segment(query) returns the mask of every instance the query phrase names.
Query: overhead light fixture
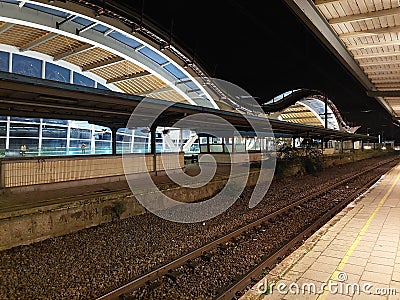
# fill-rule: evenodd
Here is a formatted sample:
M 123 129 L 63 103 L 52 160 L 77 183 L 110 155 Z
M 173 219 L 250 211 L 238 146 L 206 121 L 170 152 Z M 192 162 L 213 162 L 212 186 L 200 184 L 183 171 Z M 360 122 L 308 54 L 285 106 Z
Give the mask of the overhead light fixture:
M 105 12 L 103 8 L 101 8 L 96 11 L 95 12 L 95 17 L 97 18 L 104 14 Z
M 193 66 L 193 63 L 189 62 L 191 63 L 186 63 L 185 61 L 183 68 L 186 69 Z
M 167 49 L 171 47 L 170 46 L 168 43 L 163 43 L 162 45 L 161 43 L 160 50 L 163 51 Z

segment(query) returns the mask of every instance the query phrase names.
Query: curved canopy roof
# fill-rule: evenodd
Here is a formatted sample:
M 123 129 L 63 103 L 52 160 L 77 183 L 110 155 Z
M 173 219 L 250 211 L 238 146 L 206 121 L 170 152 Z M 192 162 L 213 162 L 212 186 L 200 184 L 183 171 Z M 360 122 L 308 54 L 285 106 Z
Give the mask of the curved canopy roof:
M 360 127 L 351 127 L 346 124 L 335 105 L 322 93 L 316 90 L 308 89 L 296 89 L 283 93 L 264 103 L 262 106 L 265 112 L 269 113 L 273 113 L 272 116 L 285 121 L 301 124 L 305 124 L 320 127 L 326 127 L 332 129 L 349 132 L 354 132 Z M 325 125 L 325 117 L 327 121 Z
M 170 45 L 165 45 L 160 48 L 158 44 L 133 30 L 115 16 L 95 6 L 89 7 L 70 2 L 0 0 L 0 51 L 37 59 L 44 63 L 49 62 L 55 65 L 65 68 L 91 79 L 110 90 L 160 99 L 214 108 L 219 108 L 214 99 L 218 99 L 218 89 L 210 83 L 200 82 L 194 77 L 204 75 L 196 66 L 188 64 L 186 56 L 181 53 Z M 8 63 L 10 70 L 12 72 L 12 63 Z

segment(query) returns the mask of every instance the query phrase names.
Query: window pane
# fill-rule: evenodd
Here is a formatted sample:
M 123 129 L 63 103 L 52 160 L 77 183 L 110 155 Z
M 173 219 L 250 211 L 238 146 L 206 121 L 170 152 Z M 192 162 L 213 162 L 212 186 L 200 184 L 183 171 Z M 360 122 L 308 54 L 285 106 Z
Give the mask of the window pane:
M 147 144 L 141 143 L 134 143 L 133 148 L 133 152 L 136 153 L 141 153 L 146 152 L 144 153 L 150 152 L 148 148 Z
M 172 64 L 169 64 L 164 67 L 164 68 L 176 77 L 176 78 L 181 79 L 188 77 L 180 70 L 177 67 Z
M 0 2 L 10 3 L 15 4 L 20 3 L 16 0 L 3 0 Z
M 10 138 L 10 149 L 13 150 L 17 150 L 19 151 L 21 147 L 21 145 L 25 144 L 27 147 L 27 154 L 31 153 L 32 154 L 37 154 L 38 148 L 38 139 L 34 139 L 18 138 Z
M 34 77 L 41 78 L 42 70 L 42 61 L 33 58 L 22 56 L 17 54 L 13 54 L 13 64 L 12 69 L 13 73 Z
M 134 141 L 135 145 L 137 143 L 147 143 L 148 141 L 148 139 L 146 138 L 134 137 Z
M 73 83 L 78 85 L 90 87 L 94 87 L 94 80 L 91 79 L 85 76 L 75 72 L 73 74 Z
M 46 68 L 45 72 L 46 72 L 45 76 L 47 76 L 45 78 L 49 80 L 53 80 L 61 82 L 69 83 L 70 81 L 70 70 L 67 69 L 48 62 L 46 64 Z
M 133 130 L 132 129 L 124 128 L 119 128 L 117 132 L 117 135 L 121 133 L 121 134 L 132 135 Z
M 86 151 L 87 153 L 89 149 L 90 151 L 91 142 L 88 140 L 71 140 L 70 143 L 70 150 L 77 151 L 75 150 L 79 150 L 80 153 L 81 151 L 81 145 L 84 144 L 86 145 Z
M 139 50 L 139 52 L 143 54 L 152 60 L 158 63 L 159 64 L 163 64 L 167 62 L 168 60 L 163 57 L 162 56 L 158 54 L 154 51 L 147 47 L 145 47 Z
M 95 153 L 98 154 L 111 154 L 112 150 L 111 141 L 96 141 L 95 144 Z
M 78 17 L 74 19 L 73 22 L 75 22 L 81 25 L 86 26 L 87 26 L 93 23 L 92 21 L 86 19 L 81 17 Z
M 130 136 L 122 134 L 117 134 L 116 138 L 117 142 L 123 142 L 121 141 L 130 142 L 131 138 Z
M 5 116 L 0 116 L 0 120 L 7 120 L 7 117 Z
M 6 139 L 4 138 L 0 138 L 0 157 L 4 157 L 5 155 L 5 151 Z
M 115 31 L 111 33 L 110 32 L 109 36 L 126 45 L 133 48 L 137 48 L 137 47 L 141 46 L 141 44 L 135 40 L 122 34 L 118 32 Z
M 91 131 L 86 129 L 71 128 L 71 133 L 70 137 L 72 138 L 79 139 L 91 139 Z
M 59 139 L 60 140 L 48 139 L 44 139 L 43 138 L 42 143 L 41 155 L 65 155 L 66 153 L 66 148 L 67 142 L 68 141 Z
M 94 25 L 93 29 L 102 33 L 105 33 L 108 29 L 109 31 L 109 28 L 103 25 L 99 24 L 95 26 Z
M 29 124 L 15 124 L 11 123 L 10 126 L 10 136 L 15 137 L 39 137 L 39 125 Z
M 49 124 L 53 124 L 68 125 L 68 121 L 67 120 L 63 120 L 49 119 L 43 119 L 43 123 Z
M 6 137 L 6 125 L 8 124 L 1 122 L 0 123 L 0 137 Z
M 67 138 L 67 128 L 65 127 L 57 127 L 47 126 L 43 126 L 42 131 L 42 135 L 43 137 L 60 138 Z
M 100 141 L 111 141 L 111 133 L 109 132 L 96 132 L 95 135 L 95 139 Z
M 98 89 L 107 90 L 111 90 L 109 88 L 99 83 L 97 83 L 97 87 Z
M 63 12 L 53 9 L 29 3 L 27 3 L 23 6 L 25 7 L 34 9 L 46 13 L 57 16 L 65 18 L 69 15 L 67 13 Z
M 23 122 L 27 122 L 40 123 L 40 119 L 38 118 L 33 118 L 17 117 L 11 117 L 10 120 L 12 121 Z
M 131 144 L 129 143 L 118 143 L 117 141 L 117 153 L 130 153 L 131 151 Z
M 7 72 L 8 72 L 9 68 L 9 53 L 0 51 L 0 71 Z

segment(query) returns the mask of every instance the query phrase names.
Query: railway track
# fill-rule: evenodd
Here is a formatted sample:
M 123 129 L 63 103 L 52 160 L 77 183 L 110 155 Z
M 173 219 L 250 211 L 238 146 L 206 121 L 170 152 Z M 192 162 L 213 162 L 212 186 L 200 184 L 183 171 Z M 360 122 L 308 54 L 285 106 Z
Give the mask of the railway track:
M 266 256 L 243 274 L 238 275 L 228 284 L 223 288 L 219 288 L 210 292 L 213 296 L 204 298 L 229 299 L 237 297 L 240 292 L 252 283 L 252 279 L 259 277 L 265 269 L 272 268 L 278 261 L 284 257 L 303 240 L 324 224 L 350 202 L 380 178 L 394 163 L 395 159 L 376 165 L 356 174 L 347 177 L 333 184 L 327 185 L 320 189 L 311 191 L 308 195 L 249 224 L 243 226 L 232 232 L 178 258 L 105 294 L 97 299 L 116 299 L 130 294 L 134 298 L 140 298 L 143 293 L 157 289 L 164 284 L 162 278 L 166 278 L 167 284 L 176 284 L 180 276 L 184 276 L 193 271 L 196 267 L 204 262 L 209 264 L 217 260 L 223 261 L 223 256 L 233 249 L 240 248 L 240 243 L 246 240 L 243 236 L 248 236 L 254 240 L 253 230 L 262 235 L 275 222 L 280 226 L 279 220 L 285 220 L 296 211 L 300 216 L 309 210 L 321 210 L 320 214 L 300 228 L 274 250 L 270 250 Z M 339 192 L 345 196 L 339 201 L 332 201 L 332 197 Z M 320 204 L 314 199 L 324 199 L 326 206 L 320 208 L 315 206 Z M 335 205 L 329 205 L 329 201 Z

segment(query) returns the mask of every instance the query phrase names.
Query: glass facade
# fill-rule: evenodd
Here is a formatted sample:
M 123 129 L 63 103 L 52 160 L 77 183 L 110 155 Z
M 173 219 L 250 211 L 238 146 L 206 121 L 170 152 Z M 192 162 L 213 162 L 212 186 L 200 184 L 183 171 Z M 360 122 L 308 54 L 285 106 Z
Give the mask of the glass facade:
M 69 83 L 83 86 L 96 88 L 104 90 L 110 90 L 108 87 L 86 76 L 74 71 L 72 71 L 64 67 L 48 62 L 44 62 L 41 60 L 27 56 L 8 52 L 0 51 L 0 71 L 4 72 L 8 72 L 11 65 L 11 72 L 22 75 L 56 81 L 65 83 Z M 44 71 L 42 69 L 44 65 Z
M 0 157 L 17 157 L 22 156 L 21 150 L 21 146 L 25 145 L 27 149 L 24 156 L 45 156 L 110 154 L 112 153 L 112 134 L 110 129 L 106 127 L 91 124 L 81 121 L 71 121 L 50 119 L 28 118 L 0 116 Z M 123 128 L 118 130 L 116 143 L 117 145 L 117 154 L 128 153 L 150 153 L 150 138 L 147 128 L 138 128 L 134 130 Z M 175 150 L 170 148 L 161 134 L 164 128 L 160 128 L 156 134 L 156 148 L 157 152 L 170 152 Z M 179 137 L 179 130 L 173 130 L 170 136 L 172 141 L 176 146 L 175 151 L 181 146 L 185 139 Z M 81 147 L 82 143 L 86 145 L 84 152 Z

